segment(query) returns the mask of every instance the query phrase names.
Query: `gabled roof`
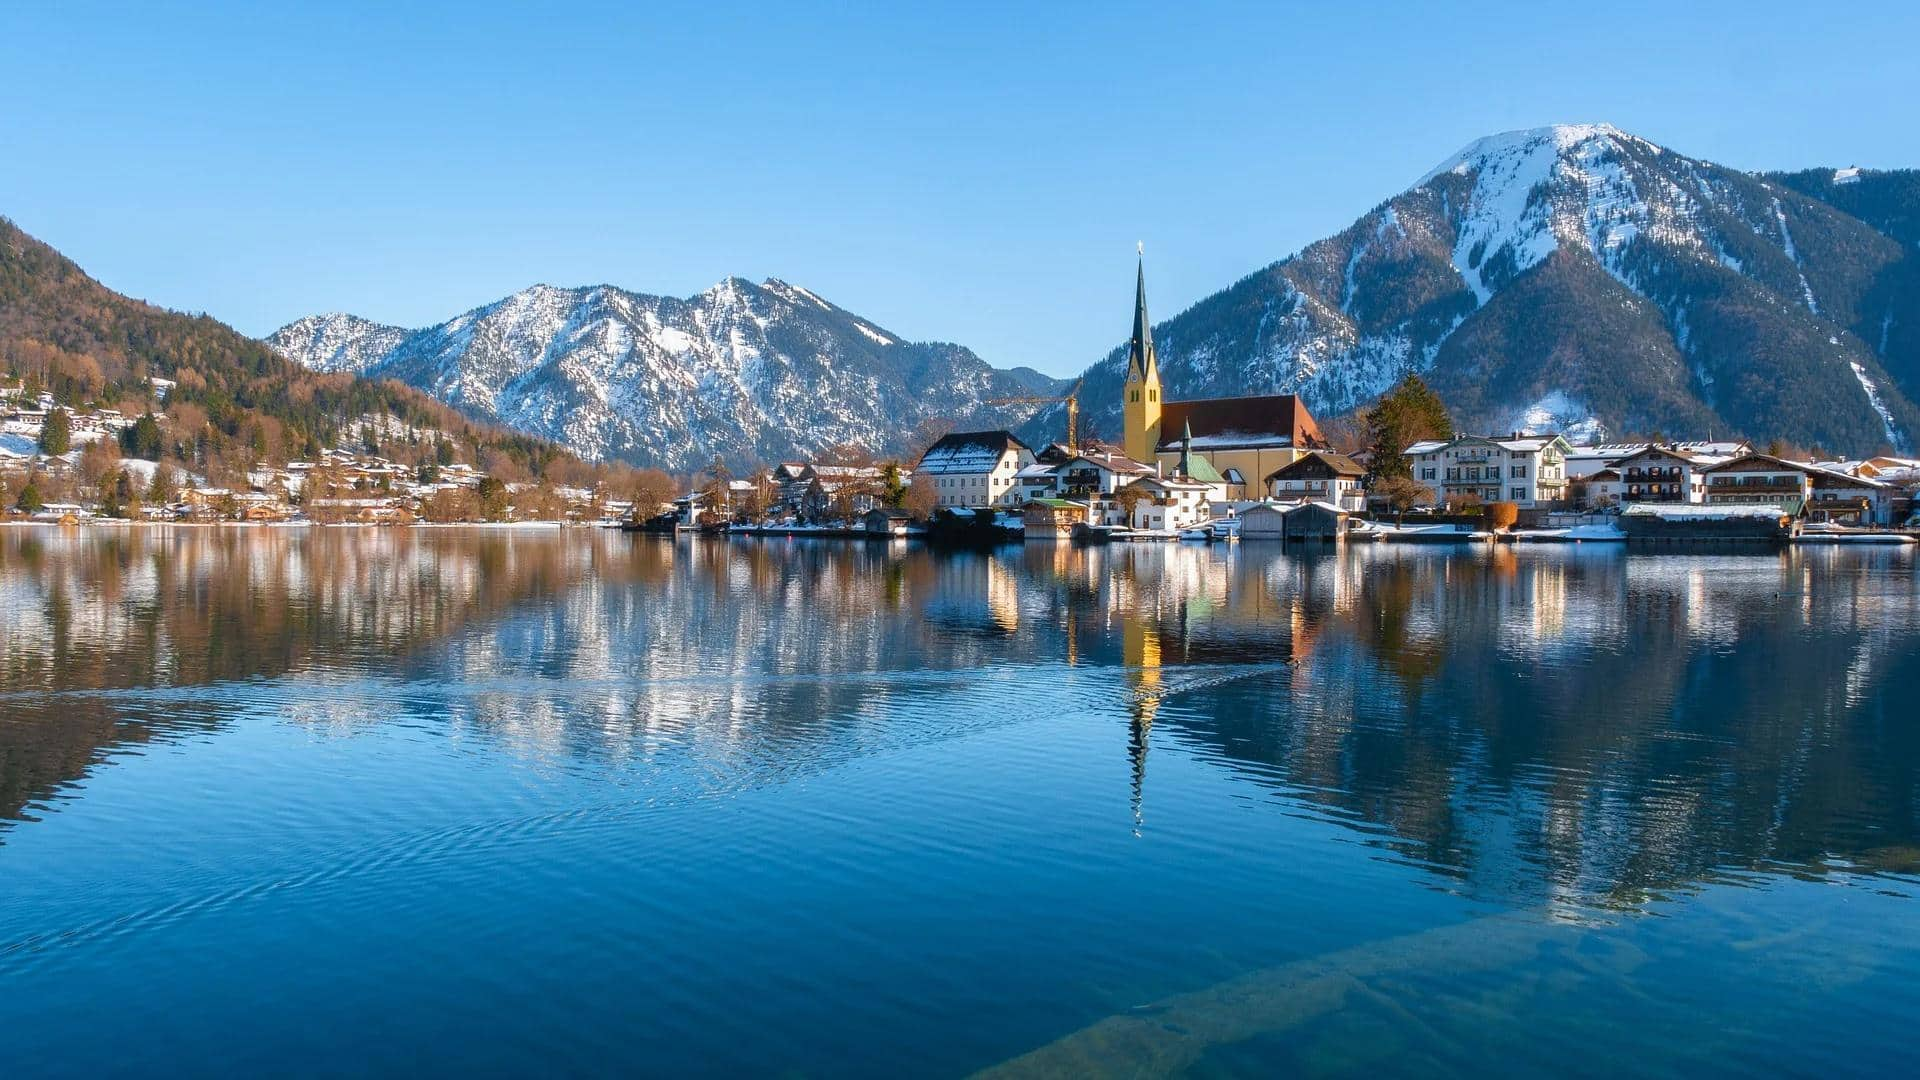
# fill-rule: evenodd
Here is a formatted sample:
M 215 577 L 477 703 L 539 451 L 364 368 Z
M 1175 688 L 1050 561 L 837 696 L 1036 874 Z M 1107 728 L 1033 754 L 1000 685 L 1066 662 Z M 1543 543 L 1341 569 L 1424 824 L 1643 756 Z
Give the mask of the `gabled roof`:
M 1103 448 L 1098 450 L 1085 450 L 1070 457 L 1054 467 L 1056 473 L 1063 472 L 1079 462 L 1084 462 L 1124 476 L 1153 475 L 1157 473 L 1156 467 L 1132 459 L 1119 452 Z
M 915 470 L 935 475 L 988 473 L 1007 451 L 1029 450 L 1013 433 L 1003 430 L 952 433 L 939 440 L 922 455 Z
M 1132 482 L 1131 486 L 1144 486 L 1149 485 L 1171 490 L 1209 490 L 1213 485 L 1199 480 L 1170 476 L 1144 476 Z
M 1315 463 L 1323 464 L 1338 477 L 1364 478 L 1365 469 L 1345 455 L 1330 451 L 1314 451 L 1275 471 L 1265 478 L 1268 483 L 1291 478 L 1290 474 L 1307 471 Z
M 1296 394 L 1269 395 L 1165 402 L 1161 415 L 1162 438 L 1158 450 L 1167 451 L 1179 448 L 1185 431 L 1191 429 L 1195 450 L 1282 446 L 1319 447 L 1327 444 L 1314 418 Z
M 1612 466 L 1619 467 L 1646 456 L 1657 454 L 1678 459 L 1685 462 L 1703 465 L 1713 463 L 1709 461 L 1704 461 L 1693 452 L 1675 447 L 1649 444 L 1643 448 L 1611 462 Z
M 1813 466 L 1758 452 L 1749 452 L 1703 467 L 1702 472 L 1732 471 L 1738 466 L 1754 463 L 1762 464 L 1771 469 L 1785 469 L 1806 473 L 1812 473 L 1816 471 Z

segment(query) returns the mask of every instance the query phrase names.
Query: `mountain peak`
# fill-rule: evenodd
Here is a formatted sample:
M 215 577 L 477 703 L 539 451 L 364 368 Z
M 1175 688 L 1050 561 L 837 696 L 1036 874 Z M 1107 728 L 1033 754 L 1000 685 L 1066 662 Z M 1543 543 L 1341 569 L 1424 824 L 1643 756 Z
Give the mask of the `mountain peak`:
M 1422 373 L 1467 430 L 1505 430 L 1544 418 L 1563 429 L 1628 434 L 1697 431 L 1785 438 L 1851 452 L 1911 446 L 1920 429 L 1920 281 L 1900 243 L 1920 204 L 1920 183 L 1875 183 L 1875 174 L 1813 170 L 1786 183 L 1692 159 L 1603 122 L 1514 130 L 1477 139 L 1349 226 L 1153 327 L 1167 396 L 1173 398 L 1297 392 L 1319 414 L 1338 415 L 1365 405 L 1409 371 Z M 1085 373 L 1082 400 L 1094 431 L 1116 424 L 1127 350 L 1121 346 Z
M 1588 143 L 1606 141 L 1621 144 L 1631 143 L 1657 152 L 1660 148 L 1656 144 L 1626 132 L 1609 123 L 1567 123 L 1501 132 L 1476 139 L 1426 173 L 1413 187 L 1418 188 L 1445 174 L 1475 171 L 1489 162 L 1536 154 L 1543 154 L 1548 161 Z

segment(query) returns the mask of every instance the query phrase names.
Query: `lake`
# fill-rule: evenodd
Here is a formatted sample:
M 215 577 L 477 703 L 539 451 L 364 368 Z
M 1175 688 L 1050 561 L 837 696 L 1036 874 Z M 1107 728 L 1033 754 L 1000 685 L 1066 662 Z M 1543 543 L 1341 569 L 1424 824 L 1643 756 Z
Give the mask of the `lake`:
M 1911 1073 L 1920 993 L 1920 586 L 1908 549 L 1638 555 L 1617 548 L 1358 546 L 1339 551 L 1149 545 L 942 554 L 901 543 L 665 539 L 586 531 L 8 528 L 0 529 L 0 1055 L 9 1076 L 237 1074 L 1063 1075 Z

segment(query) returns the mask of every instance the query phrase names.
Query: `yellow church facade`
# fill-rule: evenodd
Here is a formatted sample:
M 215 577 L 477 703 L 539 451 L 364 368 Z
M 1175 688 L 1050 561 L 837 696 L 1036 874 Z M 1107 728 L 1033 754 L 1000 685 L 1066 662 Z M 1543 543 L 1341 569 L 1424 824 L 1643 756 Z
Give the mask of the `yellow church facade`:
M 1193 456 L 1207 460 L 1241 498 L 1265 497 L 1268 477 L 1312 451 L 1329 446 L 1313 417 L 1296 395 L 1272 395 L 1165 402 L 1148 316 L 1142 263 L 1138 271 L 1135 315 L 1122 401 L 1124 450 L 1128 457 L 1144 463 L 1158 463 L 1164 475 L 1176 465 L 1189 445 Z

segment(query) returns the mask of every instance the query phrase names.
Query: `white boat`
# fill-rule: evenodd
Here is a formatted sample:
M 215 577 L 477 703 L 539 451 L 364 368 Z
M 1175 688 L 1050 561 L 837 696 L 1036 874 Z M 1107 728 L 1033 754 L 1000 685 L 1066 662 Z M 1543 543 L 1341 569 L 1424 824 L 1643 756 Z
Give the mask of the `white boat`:
M 1795 543 L 1808 544 L 1902 545 L 1920 542 L 1920 538 L 1911 535 L 1886 532 L 1859 532 L 1826 530 L 1814 531 L 1809 529 L 1793 539 Z

